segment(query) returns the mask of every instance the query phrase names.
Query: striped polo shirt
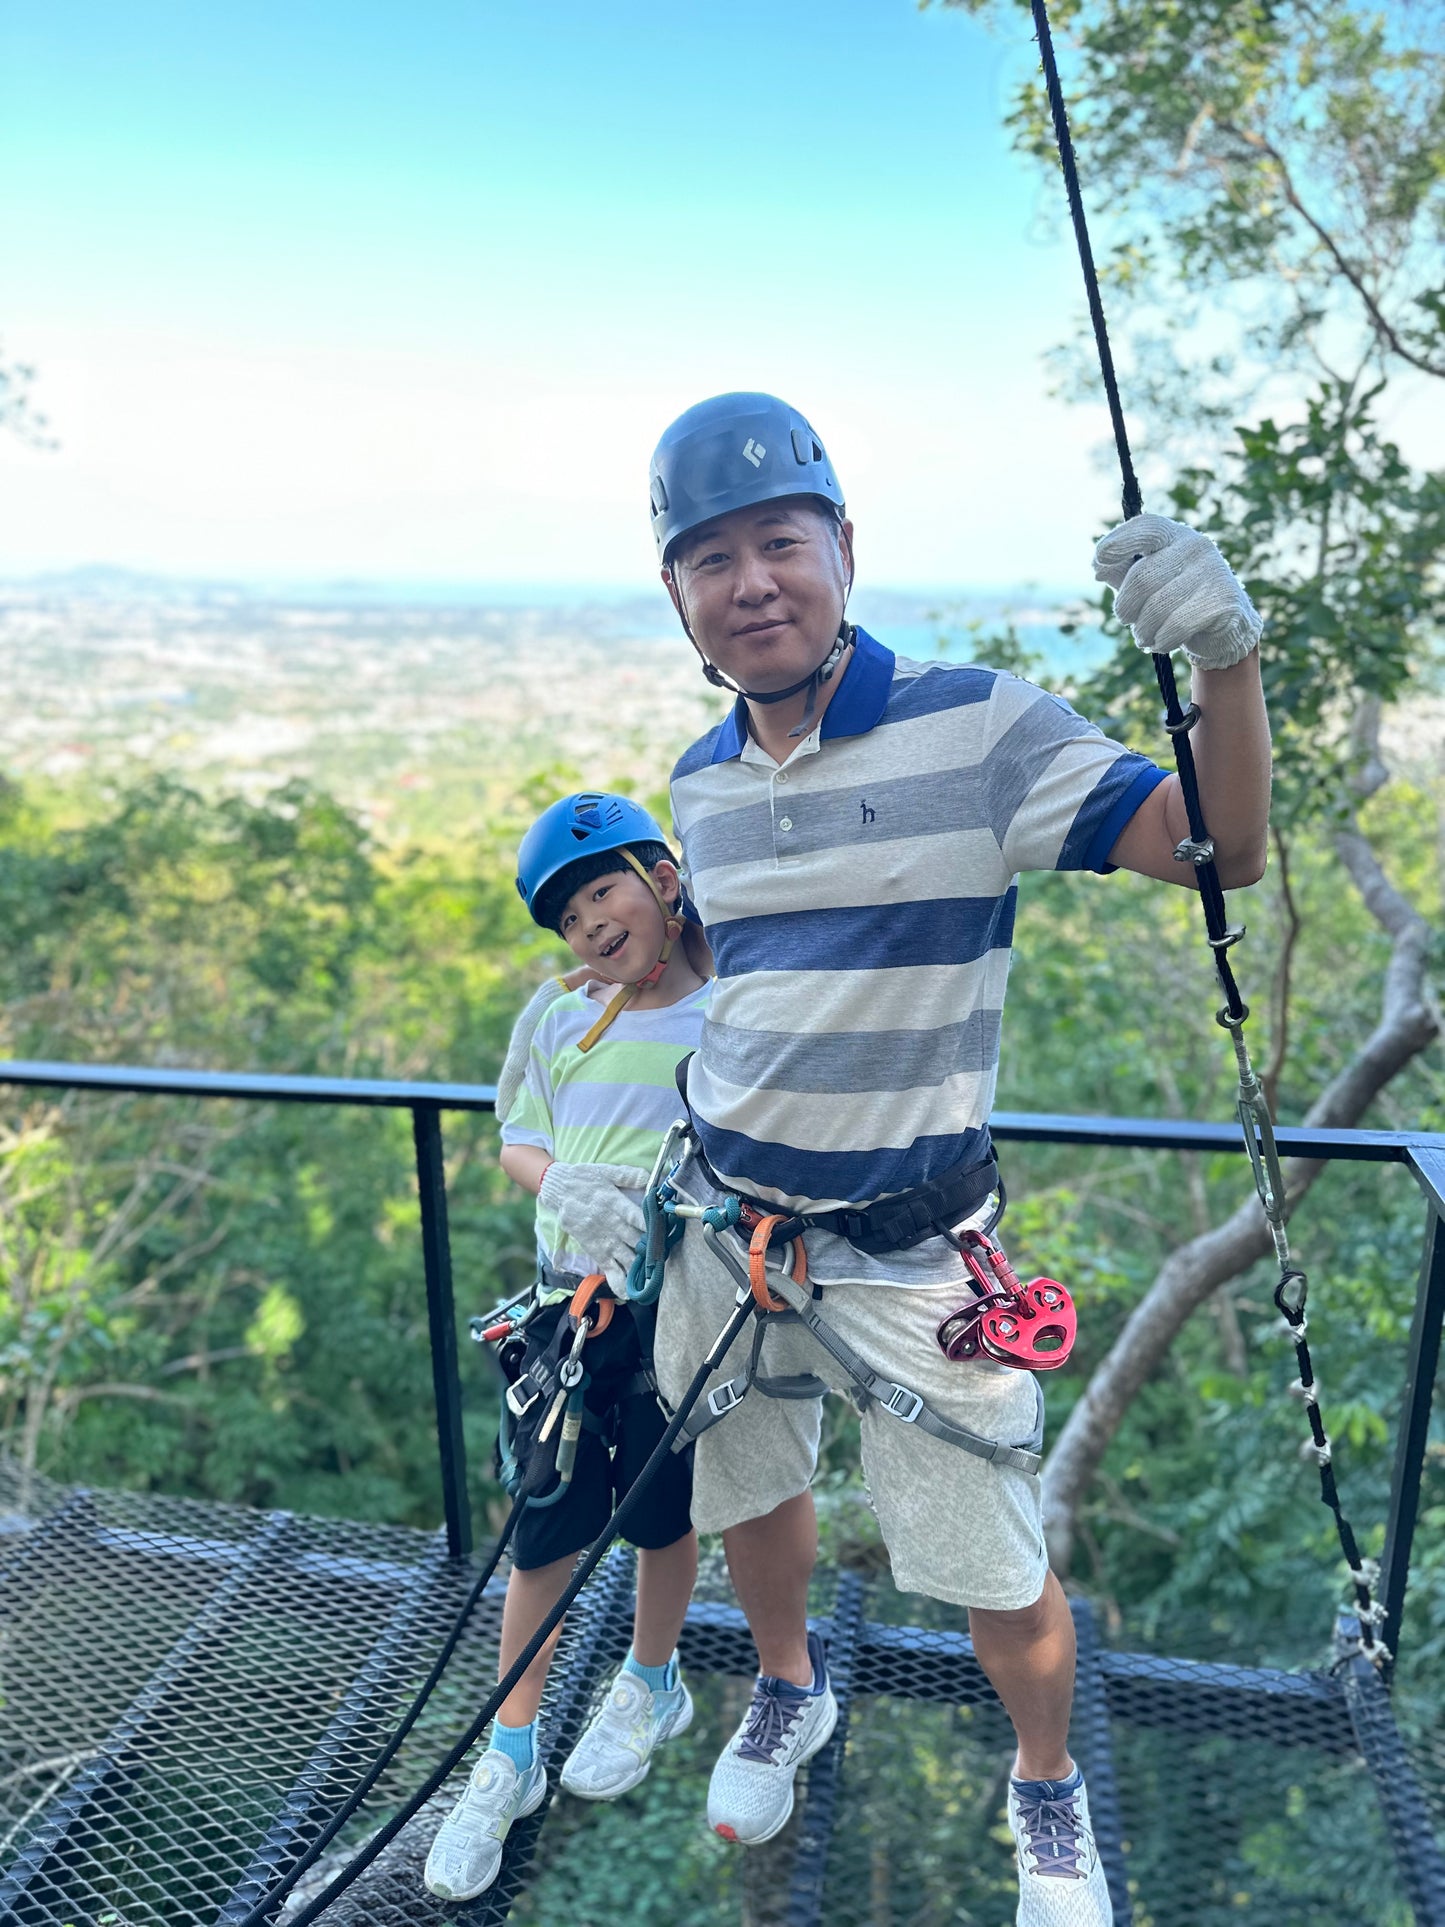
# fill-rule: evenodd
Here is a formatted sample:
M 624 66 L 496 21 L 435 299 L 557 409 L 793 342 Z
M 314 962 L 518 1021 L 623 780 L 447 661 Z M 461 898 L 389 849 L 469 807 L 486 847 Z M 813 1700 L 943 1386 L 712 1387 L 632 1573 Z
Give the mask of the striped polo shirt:
M 1022 679 L 980 666 L 901 660 L 862 631 L 822 722 L 778 767 L 748 734 L 743 703 L 683 755 L 672 775 L 672 809 L 693 896 L 713 950 L 718 974 L 698 1053 L 689 1067 L 689 1104 L 709 1162 L 723 1179 L 793 1210 L 864 1206 L 985 1156 L 1020 871 L 1109 868 L 1112 845 L 1165 772 L 1105 736 L 1061 699 Z
M 579 990 L 565 994 L 549 1006 L 536 1026 L 523 1082 L 500 1134 L 503 1142 L 538 1146 L 562 1163 L 631 1165 L 649 1173 L 668 1129 L 682 1112 L 674 1074 L 681 1058 L 697 1046 L 712 985 L 706 984 L 669 1006 L 638 1011 L 626 1007 L 587 1054 L 576 1048 L 613 992 L 607 987 L 600 1003 Z M 535 1217 L 539 1255 L 556 1270 L 587 1274 L 600 1268 L 591 1255 L 569 1241 L 557 1220 L 539 1201 Z

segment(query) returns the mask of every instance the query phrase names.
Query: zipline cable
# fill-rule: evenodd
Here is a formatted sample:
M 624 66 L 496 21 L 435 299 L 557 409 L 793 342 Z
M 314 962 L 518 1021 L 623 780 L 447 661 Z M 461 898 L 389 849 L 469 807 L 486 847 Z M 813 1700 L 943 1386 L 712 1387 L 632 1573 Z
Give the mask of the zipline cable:
M 740 1297 L 732 1315 L 707 1351 L 656 1446 L 570 1579 L 569 1584 L 460 1740 L 392 1818 L 382 1826 L 330 1884 L 287 1923 L 287 1927 L 308 1927 L 355 1881 L 439 1789 L 465 1757 L 552 1634 L 616 1538 L 654 1476 L 665 1461 L 710 1376 L 759 1307 L 753 1296 Z M 263 1927 L 296 1878 L 294 1870 L 259 1900 L 236 1927 Z
M 1178 859 L 1193 863 L 1223 1002 L 1216 1021 L 1231 1034 L 1238 1079 L 1237 1108 L 1256 1188 L 1273 1240 L 1281 1275 L 1272 1295 L 1295 1349 L 1300 1376 L 1290 1390 L 1304 1400 L 1311 1436 L 1308 1450 L 1319 1468 L 1322 1501 L 1331 1511 L 1354 1589 L 1362 1652 L 1384 1671 L 1392 1658 L 1377 1636 L 1385 1608 L 1373 1600 L 1371 1588 L 1379 1573 L 1375 1562 L 1362 1559 L 1333 1477 L 1331 1444 L 1320 1415 L 1317 1388 L 1306 1338 L 1307 1273 L 1292 1263 L 1286 1227 L 1289 1203 L 1278 1154 L 1267 1096 L 1253 1068 L 1242 1031 L 1248 1015 L 1226 953 L 1244 934 L 1243 927 L 1228 925 L 1212 840 L 1205 825 L 1190 734 L 1201 713 L 1195 703 L 1181 707 L 1171 656 L 1155 652 L 1152 659 L 1165 711 L 1163 724 L 1172 741 L 1190 834 L 1176 849 Z M 1069 124 L 1045 0 L 1031 0 L 1031 11 L 1121 474 L 1123 515 L 1126 523 L 1143 513 L 1142 493 L 1134 468 L 1082 198 Z

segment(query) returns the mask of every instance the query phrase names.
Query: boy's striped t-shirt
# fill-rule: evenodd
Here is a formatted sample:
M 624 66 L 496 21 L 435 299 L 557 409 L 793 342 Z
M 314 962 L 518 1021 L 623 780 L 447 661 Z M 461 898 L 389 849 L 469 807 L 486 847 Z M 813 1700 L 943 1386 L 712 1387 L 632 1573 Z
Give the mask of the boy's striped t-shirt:
M 640 1011 L 625 1008 L 590 1051 L 581 1053 L 576 1044 L 594 1024 L 612 990 L 600 1003 L 581 990 L 564 994 L 544 1012 L 534 1034 L 524 1082 L 502 1129 L 502 1142 L 539 1146 L 562 1163 L 631 1165 L 649 1173 L 668 1129 L 683 1114 L 674 1074 L 681 1059 L 698 1046 L 711 986 L 707 984 L 670 1006 Z M 589 1254 L 570 1242 L 554 1216 L 537 1201 L 536 1232 L 540 1256 L 555 1269 L 586 1274 L 600 1268 Z
M 790 1209 L 827 1210 L 903 1192 L 986 1155 L 1020 871 L 1110 868 L 1108 857 L 1122 830 L 1164 773 L 1147 759 L 1110 740 L 1063 701 L 1025 680 L 981 666 L 898 660 L 863 631 L 820 725 L 778 767 L 748 734 L 741 705 L 681 757 L 672 777 L 672 807 L 693 898 L 712 946 L 718 976 L 698 1053 L 689 1069 L 689 1104 L 709 1161 L 722 1178 Z

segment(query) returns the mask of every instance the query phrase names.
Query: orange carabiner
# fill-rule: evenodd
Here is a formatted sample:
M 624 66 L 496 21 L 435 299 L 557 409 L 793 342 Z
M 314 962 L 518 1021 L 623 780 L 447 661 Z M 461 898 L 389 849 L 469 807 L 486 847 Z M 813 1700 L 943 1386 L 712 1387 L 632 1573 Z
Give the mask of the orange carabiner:
M 615 1308 L 615 1301 L 608 1291 L 607 1282 L 603 1274 L 597 1273 L 584 1278 L 576 1289 L 569 1305 L 569 1316 L 575 1325 L 580 1327 L 589 1310 L 595 1307 L 595 1317 L 590 1326 L 590 1336 L 599 1335 L 610 1324 Z
M 749 1248 L 749 1279 L 754 1299 L 764 1311 L 777 1312 L 789 1310 L 787 1303 L 775 1295 L 766 1280 L 766 1256 L 772 1231 L 787 1220 L 786 1214 L 775 1214 L 761 1218 L 752 1232 Z M 800 1235 L 792 1241 L 793 1257 L 792 1279 L 801 1286 L 807 1279 L 806 1254 L 802 1239 Z

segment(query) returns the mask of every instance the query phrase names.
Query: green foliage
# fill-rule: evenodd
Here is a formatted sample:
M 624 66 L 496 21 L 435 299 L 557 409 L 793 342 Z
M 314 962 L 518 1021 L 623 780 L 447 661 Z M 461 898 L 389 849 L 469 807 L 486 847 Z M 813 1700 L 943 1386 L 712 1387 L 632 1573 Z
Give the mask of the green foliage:
M 1435 678 L 1445 599 L 1445 475 L 1413 472 L 1373 420 L 1378 386 L 1363 393 L 1331 384 L 1308 399 L 1301 421 L 1240 427 L 1238 445 L 1216 466 L 1184 469 L 1171 488 L 1170 513 L 1216 531 L 1265 619 L 1261 662 L 1275 745 L 1274 821 L 1284 828 L 1350 811 L 1360 747 L 1350 730 L 1364 702 L 1394 703 L 1410 688 L 1429 688 Z M 1131 639 L 1110 621 L 1112 592 L 1104 592 L 1104 622 L 1120 640 L 1112 661 L 1074 693 L 1085 711 L 1141 745 L 1157 730 L 1157 705 Z
M 0 1186 L 0 1439 L 21 1461 L 66 1475 L 350 1515 L 430 1521 L 435 1510 L 435 1441 L 410 1129 L 404 1113 L 30 1095 L 9 1098 Z M 147 778 L 95 821 L 58 826 L 9 791 L 0 828 L 0 901 L 11 937 L 0 960 L 5 1055 L 485 1081 L 499 1061 L 513 1012 L 550 949 L 519 907 L 507 869 L 490 849 L 384 857 L 332 800 L 292 784 L 260 803 L 205 799 L 164 778 Z M 525 1279 L 531 1262 L 530 1211 L 497 1171 L 489 1122 L 453 1119 L 448 1134 L 456 1272 L 465 1308 Z M 474 1452 L 483 1469 L 492 1416 L 479 1401 Z
M 1190 0 L 1060 0 L 1050 9 L 1085 193 L 1100 212 L 1103 269 L 1130 318 L 1175 344 L 1152 396 L 1164 419 L 1198 411 L 1201 393 L 1169 396 L 1170 381 L 1184 369 L 1237 384 L 1243 366 L 1318 370 L 1321 355 L 1353 368 L 1362 355 L 1442 373 L 1440 240 L 1445 230 L 1445 42 L 1438 0 L 1403 0 L 1387 9 L 1340 0 Z M 1041 79 L 1031 66 L 1018 81 L 1009 121 L 1019 148 L 1055 169 L 1054 139 Z M 1026 0 L 944 0 L 1010 29 L 1028 11 Z M 1209 347 L 1191 333 L 1207 311 Z M 1235 319 L 1232 338 L 1219 325 L 1226 313 Z

